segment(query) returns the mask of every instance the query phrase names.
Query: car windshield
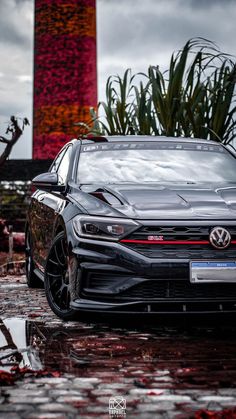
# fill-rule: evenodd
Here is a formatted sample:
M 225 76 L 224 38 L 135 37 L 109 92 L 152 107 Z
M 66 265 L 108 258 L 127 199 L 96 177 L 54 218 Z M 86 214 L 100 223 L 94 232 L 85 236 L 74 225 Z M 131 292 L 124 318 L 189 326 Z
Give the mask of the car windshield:
M 172 140 L 163 142 L 148 142 L 102 143 L 90 145 L 83 145 L 81 151 L 78 168 L 77 180 L 79 184 L 90 184 L 101 183 L 105 184 L 118 183 L 172 182 L 184 182 L 188 183 L 207 182 L 236 182 L 236 159 L 226 150 L 220 145 L 187 142 L 172 142 Z

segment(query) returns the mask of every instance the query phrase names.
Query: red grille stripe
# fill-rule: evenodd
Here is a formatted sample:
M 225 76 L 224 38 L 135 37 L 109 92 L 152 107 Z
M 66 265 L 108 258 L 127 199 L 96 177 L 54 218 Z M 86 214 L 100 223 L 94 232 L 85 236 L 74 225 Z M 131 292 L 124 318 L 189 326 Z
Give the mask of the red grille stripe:
M 170 244 L 179 245 L 206 245 L 210 244 L 210 242 L 206 240 L 193 241 L 192 239 L 191 241 L 185 240 L 170 240 L 172 241 L 166 240 L 161 241 L 155 240 L 134 240 L 124 239 L 119 241 L 122 243 L 147 244 L 170 245 Z M 236 240 L 234 240 L 230 242 L 232 243 L 230 244 L 236 244 Z

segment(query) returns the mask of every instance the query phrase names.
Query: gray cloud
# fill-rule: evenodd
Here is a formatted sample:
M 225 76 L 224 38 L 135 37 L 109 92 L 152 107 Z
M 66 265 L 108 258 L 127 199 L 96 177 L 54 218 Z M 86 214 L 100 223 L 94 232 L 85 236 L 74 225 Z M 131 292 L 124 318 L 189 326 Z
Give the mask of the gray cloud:
M 188 39 L 195 37 L 204 37 L 217 43 L 221 51 L 236 55 L 235 33 L 236 9 L 236 2 L 231 0 L 221 1 L 214 0 L 210 1 L 188 0 L 148 0 L 144 2 L 140 0 L 121 1 L 111 0 L 98 0 L 98 26 L 99 86 L 99 97 L 104 99 L 105 75 L 122 74 L 125 68 L 131 67 L 134 72 L 146 71 L 149 65 L 159 65 L 163 69 L 167 69 L 172 52 L 181 49 Z
M 32 47 L 31 36 L 29 29 L 32 31 L 32 0 L 1 0 L 0 7 L 0 30 L 1 38 L 0 36 L 1 43 L 7 43 L 28 47 Z
M 15 29 L 16 28 L 10 28 L 7 26 L 7 22 L 3 22 L 1 18 L 0 20 L 1 31 L 2 33 L 1 43 L 8 43 L 18 45 L 23 45 L 21 44 L 29 45 L 29 40 L 25 37 L 18 33 Z
M 143 53 L 152 51 L 157 55 L 159 51 L 164 51 L 168 47 L 168 56 L 174 49 L 179 48 L 190 38 L 197 36 L 205 37 L 217 41 L 222 49 L 231 49 L 234 54 L 236 52 L 235 41 L 236 2 L 227 1 L 219 3 L 217 2 L 211 2 L 203 8 L 198 7 L 195 11 L 190 5 L 198 1 L 180 0 L 170 0 L 167 2 L 163 0 L 147 0 L 144 7 L 140 0 L 134 1 L 130 1 L 125 4 L 121 2 L 98 0 L 98 40 L 101 52 L 105 57 L 107 53 L 111 58 L 120 54 L 125 55 L 129 55 L 130 59 L 135 58 L 140 49 Z M 149 61 L 149 55 L 145 58 Z
M 204 8 L 208 9 L 217 5 L 219 5 L 222 7 L 229 4 L 230 3 L 235 3 L 235 0 L 189 0 L 191 7 L 198 8 Z M 186 0 L 183 0 L 183 3 L 186 3 Z

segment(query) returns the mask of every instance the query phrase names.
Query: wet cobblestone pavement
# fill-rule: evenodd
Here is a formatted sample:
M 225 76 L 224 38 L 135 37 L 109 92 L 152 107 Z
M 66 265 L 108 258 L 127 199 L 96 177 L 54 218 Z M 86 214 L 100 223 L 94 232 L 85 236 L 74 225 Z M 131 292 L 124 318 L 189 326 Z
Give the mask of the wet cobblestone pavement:
M 210 418 L 223 419 L 236 418 L 236 327 L 232 321 L 226 325 L 201 326 L 197 325 L 157 326 L 153 320 L 151 325 L 148 317 L 138 318 L 134 324 L 103 323 L 96 324 L 92 320 L 80 322 L 62 322 L 51 311 L 46 302 L 43 290 L 29 290 L 26 285 L 24 276 L 0 278 L 0 308 L 1 312 L 0 329 L 0 418 L 19 419 L 53 418 L 57 419 L 126 417 L 131 418 L 176 418 L 180 419 L 191 418 L 201 419 Z M 115 398 L 115 403 L 120 402 L 121 410 L 109 410 L 109 402 L 110 398 Z M 122 399 L 117 400 L 118 396 L 126 400 L 126 410 Z

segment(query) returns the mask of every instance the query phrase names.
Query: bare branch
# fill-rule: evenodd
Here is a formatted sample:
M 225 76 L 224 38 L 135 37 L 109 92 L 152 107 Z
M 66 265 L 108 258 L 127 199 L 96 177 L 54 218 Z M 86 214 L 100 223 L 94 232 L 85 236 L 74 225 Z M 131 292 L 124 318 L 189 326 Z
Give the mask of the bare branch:
M 18 120 L 15 116 L 11 116 L 9 124 L 6 131 L 6 134 L 11 134 L 11 137 L 12 138 L 8 139 L 2 136 L 0 136 L 0 142 L 1 142 L 7 145 L 6 146 L 3 152 L 0 156 L 0 168 L 1 168 L 9 156 L 11 152 L 13 147 L 18 140 L 21 136 L 26 125 L 29 125 L 29 122 L 27 118 L 23 119 L 22 127 L 19 126 Z
M 3 143 L 8 144 L 9 141 L 10 140 L 2 136 L 0 136 L 0 142 Z

